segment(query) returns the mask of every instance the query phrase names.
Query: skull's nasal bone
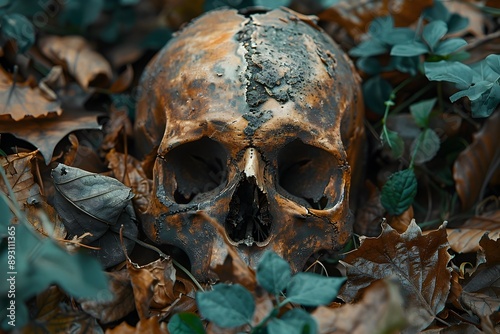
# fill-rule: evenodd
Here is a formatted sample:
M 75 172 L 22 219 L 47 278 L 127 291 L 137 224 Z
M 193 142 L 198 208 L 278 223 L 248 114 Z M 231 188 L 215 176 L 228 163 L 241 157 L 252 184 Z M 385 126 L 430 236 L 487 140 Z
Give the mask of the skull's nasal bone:
M 264 164 L 261 157 L 260 153 L 256 149 L 252 148 L 248 148 L 245 152 L 243 160 L 244 162 L 244 169 L 243 169 L 245 177 L 248 179 L 254 178 L 257 186 L 262 192 L 265 192 L 264 187 Z

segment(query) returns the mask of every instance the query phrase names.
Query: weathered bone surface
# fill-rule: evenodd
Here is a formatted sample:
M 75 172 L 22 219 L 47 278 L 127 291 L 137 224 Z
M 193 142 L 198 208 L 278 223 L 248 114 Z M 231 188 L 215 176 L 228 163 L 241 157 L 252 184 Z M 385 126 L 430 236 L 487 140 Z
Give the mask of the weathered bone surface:
M 351 181 L 362 163 L 360 157 L 364 136 L 363 123 L 363 106 L 358 77 L 349 59 L 329 37 L 310 18 L 286 9 L 243 16 L 232 10 L 211 11 L 188 25 L 159 52 L 149 65 L 142 79 L 140 99 L 137 106 L 136 135 L 138 145 L 144 154 L 156 149 L 157 157 L 153 171 L 154 187 L 150 205 L 143 221 L 143 227 L 149 238 L 156 243 L 174 245 L 184 250 L 190 258 L 193 273 L 200 281 L 215 278 L 211 268 L 223 262 L 227 254 L 227 242 L 236 247 L 242 259 L 254 266 L 265 250 L 273 250 L 291 263 L 295 271 L 301 270 L 309 257 L 318 250 L 338 250 L 350 237 L 352 226 L 352 217 L 349 207 L 349 194 Z

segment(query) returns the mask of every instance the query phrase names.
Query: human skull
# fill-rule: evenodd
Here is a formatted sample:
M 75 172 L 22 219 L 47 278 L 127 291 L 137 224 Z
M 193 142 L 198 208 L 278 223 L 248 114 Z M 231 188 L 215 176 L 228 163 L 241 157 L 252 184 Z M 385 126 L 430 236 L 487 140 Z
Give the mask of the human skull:
M 153 191 L 150 204 L 142 222 L 145 233 L 154 243 L 174 245 L 185 251 L 190 260 L 192 273 L 200 280 L 215 279 L 213 267 L 223 263 L 228 253 L 228 247 L 235 247 L 240 257 L 254 267 L 265 250 L 272 250 L 288 261 L 295 272 L 301 270 L 309 257 L 319 250 L 339 250 L 351 236 L 352 216 L 349 206 L 351 176 L 360 169 L 363 138 L 363 105 L 358 76 L 346 55 L 315 23 L 313 18 L 284 9 L 242 15 L 234 10 L 220 10 L 207 13 L 188 25 L 169 42 L 148 65 L 141 82 L 136 121 L 136 140 L 142 153 L 157 150 L 153 173 Z

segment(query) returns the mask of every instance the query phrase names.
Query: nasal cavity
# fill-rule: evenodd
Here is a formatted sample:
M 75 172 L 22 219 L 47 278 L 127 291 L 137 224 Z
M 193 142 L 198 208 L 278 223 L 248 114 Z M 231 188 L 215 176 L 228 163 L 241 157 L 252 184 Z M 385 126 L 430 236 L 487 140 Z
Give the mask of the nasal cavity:
M 230 203 L 230 209 L 225 224 L 226 233 L 230 240 L 235 245 L 243 244 L 250 247 L 255 244 L 261 247 L 267 245 L 272 225 L 272 218 L 269 209 L 269 203 L 265 193 L 257 186 L 255 177 L 244 177 L 240 182 L 236 190 Z

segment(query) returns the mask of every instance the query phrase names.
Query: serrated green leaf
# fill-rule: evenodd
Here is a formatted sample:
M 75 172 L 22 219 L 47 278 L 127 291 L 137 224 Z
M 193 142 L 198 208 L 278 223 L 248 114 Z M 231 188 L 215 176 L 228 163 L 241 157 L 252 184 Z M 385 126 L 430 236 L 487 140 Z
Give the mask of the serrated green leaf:
M 437 100 L 436 97 L 432 99 L 424 100 L 414 104 L 410 105 L 410 111 L 417 125 L 421 127 L 428 127 L 430 114 Z
M 445 56 L 450 54 L 456 51 L 467 44 L 467 43 L 464 39 L 460 38 L 451 38 L 443 41 L 438 44 L 434 51 L 434 54 Z
M 380 115 L 384 115 L 385 107 L 384 102 L 388 100 L 393 89 L 391 85 L 388 81 L 378 75 L 368 79 L 363 83 L 362 88 L 364 100 L 368 108 L 374 112 Z
M 302 272 L 294 276 L 289 283 L 287 288 L 286 299 L 288 302 L 300 304 L 306 306 L 314 306 L 325 305 L 331 302 L 337 295 L 340 288 L 345 281 L 345 278 L 333 277 L 332 278 L 323 276 L 317 274 Z
M 182 312 L 183 313 L 178 313 L 173 316 L 169 322 L 167 328 L 171 334 L 205 334 L 205 330 L 203 324 L 198 316 L 192 313 Z
M 306 334 L 313 334 L 318 333 L 318 325 L 315 319 L 307 312 L 303 309 L 299 308 L 294 308 L 284 314 L 280 319 L 285 321 L 289 324 L 293 325 L 297 328 L 301 328 L 301 333 Z
M 437 20 L 431 22 L 424 27 L 422 37 L 427 43 L 431 50 L 433 50 L 440 40 L 446 33 L 448 29 L 446 23 L 441 20 Z
M 396 132 L 389 130 L 385 131 L 382 131 L 380 138 L 383 144 L 384 145 L 390 148 L 394 159 L 398 159 L 403 155 L 404 151 L 404 142 L 400 135 Z
M 394 45 L 391 50 L 390 55 L 393 56 L 411 57 L 421 55 L 429 52 L 429 48 L 424 44 L 420 42 L 416 41 L 415 41 L 407 43 Z
M 491 69 L 498 74 L 500 74 L 500 55 L 492 54 L 485 58 L 486 62 Z
M 201 315 L 221 327 L 227 328 L 240 326 L 251 322 L 253 314 L 255 310 L 255 302 L 251 293 L 242 286 L 238 284 L 231 285 L 222 283 L 214 285 L 213 291 L 201 292 L 196 293 L 196 301 Z
M 29 49 L 33 45 L 35 41 L 35 32 L 32 23 L 23 15 L 16 13 L 3 15 L 3 16 L 0 20 L 0 25 L 2 34 L 8 39 L 12 39 L 16 42 L 20 52 L 23 53 Z
M 285 289 L 291 278 L 291 270 L 289 264 L 283 259 L 275 253 L 271 251 L 266 251 L 262 257 L 257 267 L 257 272 L 256 276 L 259 284 L 270 293 L 277 295 Z
M 457 84 L 459 89 L 465 89 L 469 87 L 472 83 L 474 72 L 471 68 L 464 64 L 459 62 L 448 62 L 443 60 L 438 62 L 424 62 L 424 66 L 425 74 L 430 81 L 448 81 Z
M 438 136 L 434 130 L 427 128 L 419 134 L 419 135 L 413 142 L 411 147 L 411 151 L 415 153 L 414 162 L 417 164 L 421 164 L 431 160 L 437 153 L 440 147 L 440 140 Z
M 390 215 L 399 215 L 406 211 L 412 203 L 417 192 L 417 180 L 415 175 L 413 169 L 406 169 L 391 175 L 386 183 L 382 188 L 381 193 L 381 203 Z

